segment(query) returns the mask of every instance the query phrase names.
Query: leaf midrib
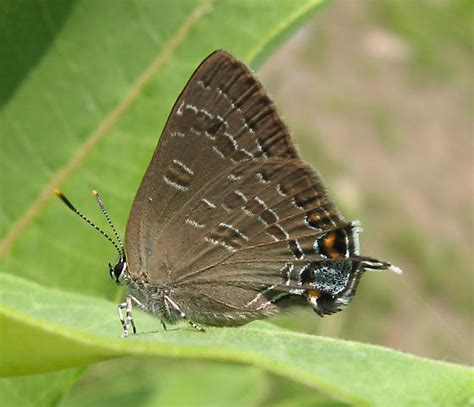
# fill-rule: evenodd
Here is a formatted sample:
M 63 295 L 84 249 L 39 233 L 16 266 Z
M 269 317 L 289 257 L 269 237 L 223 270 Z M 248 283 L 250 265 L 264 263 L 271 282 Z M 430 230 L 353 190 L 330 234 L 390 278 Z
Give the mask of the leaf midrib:
M 188 36 L 192 29 L 200 20 L 215 0 L 203 0 L 178 29 L 175 34 L 164 48 L 151 63 L 133 83 L 124 97 L 116 106 L 98 125 L 86 139 L 83 144 L 65 165 L 58 169 L 48 184 L 44 187 L 19 218 L 13 223 L 0 243 L 0 258 L 5 257 L 9 252 L 12 246 L 25 229 L 29 227 L 53 195 L 52 190 L 64 182 L 80 165 L 93 150 L 96 145 L 102 140 L 131 107 L 146 86 L 159 71 L 163 64 L 169 60 L 177 48 Z

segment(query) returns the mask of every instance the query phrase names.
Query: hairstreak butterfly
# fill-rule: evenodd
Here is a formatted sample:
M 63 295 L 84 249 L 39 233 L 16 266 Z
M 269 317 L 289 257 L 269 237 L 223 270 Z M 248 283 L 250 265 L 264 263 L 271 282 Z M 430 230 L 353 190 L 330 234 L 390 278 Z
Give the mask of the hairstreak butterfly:
M 115 266 L 109 265 L 110 276 L 118 283 L 125 285 L 130 292 L 118 309 L 125 337 L 131 329 L 136 332 L 131 309 L 135 306 L 157 316 L 164 323 L 184 319 L 201 332 L 205 329 L 198 325 L 235 326 L 274 315 L 286 307 L 309 304 L 320 317 L 337 312 L 349 304 L 365 271 L 401 270 L 389 263 L 359 255 L 359 222 L 346 222 L 328 195 L 320 177 L 300 159 L 291 141 L 289 132 L 263 88 L 247 66 L 222 49 L 213 53 L 202 62 L 190 79 L 174 105 L 151 161 L 135 197 L 127 225 L 124 245 L 112 224 L 99 195 L 94 194 L 114 233 L 115 240 L 95 225 L 72 205 L 59 190 L 54 191 L 73 211 L 102 233 L 116 248 L 120 257 Z

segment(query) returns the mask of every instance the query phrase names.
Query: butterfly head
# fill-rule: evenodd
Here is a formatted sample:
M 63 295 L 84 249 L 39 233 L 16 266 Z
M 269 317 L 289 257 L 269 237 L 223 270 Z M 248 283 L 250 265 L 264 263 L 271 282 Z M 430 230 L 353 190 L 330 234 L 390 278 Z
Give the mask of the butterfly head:
M 121 284 L 126 276 L 128 272 L 127 271 L 127 263 L 125 259 L 126 258 L 121 258 L 113 267 L 111 263 L 108 263 L 109 271 L 109 273 L 111 277 L 117 284 Z

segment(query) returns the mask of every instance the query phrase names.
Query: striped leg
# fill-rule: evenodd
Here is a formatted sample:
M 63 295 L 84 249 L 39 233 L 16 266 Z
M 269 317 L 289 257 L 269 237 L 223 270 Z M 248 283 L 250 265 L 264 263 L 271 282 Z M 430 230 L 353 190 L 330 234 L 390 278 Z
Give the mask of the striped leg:
M 205 329 L 187 318 L 186 315 L 179 307 L 170 297 L 165 294 L 164 297 L 165 301 L 175 310 L 178 312 L 182 319 L 186 321 L 195 329 L 196 329 L 201 332 L 205 332 Z
M 122 337 L 127 337 L 129 334 L 129 328 L 131 324 L 133 333 L 136 334 L 136 327 L 133 319 L 132 312 L 132 308 L 133 306 L 132 301 L 140 305 L 143 305 L 137 300 L 132 296 L 130 294 L 123 303 L 119 304 L 117 309 L 119 318 L 123 328 Z M 126 313 L 126 319 L 124 319 L 123 314 L 124 309 Z

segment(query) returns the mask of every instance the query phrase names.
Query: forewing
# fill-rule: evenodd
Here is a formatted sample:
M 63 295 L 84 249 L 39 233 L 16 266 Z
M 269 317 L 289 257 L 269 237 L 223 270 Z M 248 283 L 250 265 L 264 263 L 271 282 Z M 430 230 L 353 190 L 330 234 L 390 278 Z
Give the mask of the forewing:
M 278 116 L 274 106 L 259 83 L 248 68 L 225 51 L 217 51 L 209 56 L 197 69 L 178 98 L 169 117 L 157 147 L 134 200 L 126 231 L 126 250 L 130 273 L 134 276 L 146 276 L 152 269 L 157 278 L 165 278 L 165 274 L 159 275 L 167 253 L 175 249 L 175 241 L 181 241 L 186 230 L 176 229 L 173 241 L 164 240 L 162 231 L 178 210 L 189 203 L 195 195 L 209 180 L 216 179 L 231 166 L 243 161 L 272 157 L 290 159 L 298 157 L 290 140 L 288 130 Z
M 312 170 L 298 159 L 286 160 L 275 158 L 240 163 L 232 166 L 218 178 L 209 183 L 197 193 L 193 199 L 175 215 L 163 231 L 163 237 L 171 238 L 172 234 L 182 230 L 182 239 L 174 241 L 175 246 L 169 258 L 174 267 L 174 280 L 180 281 L 191 277 L 225 260 L 242 261 L 261 258 L 274 260 L 279 257 L 284 261 L 303 259 L 305 255 L 312 256 L 317 254 L 314 247 L 314 240 L 326 231 L 345 224 L 343 219 L 326 193 L 321 181 Z

